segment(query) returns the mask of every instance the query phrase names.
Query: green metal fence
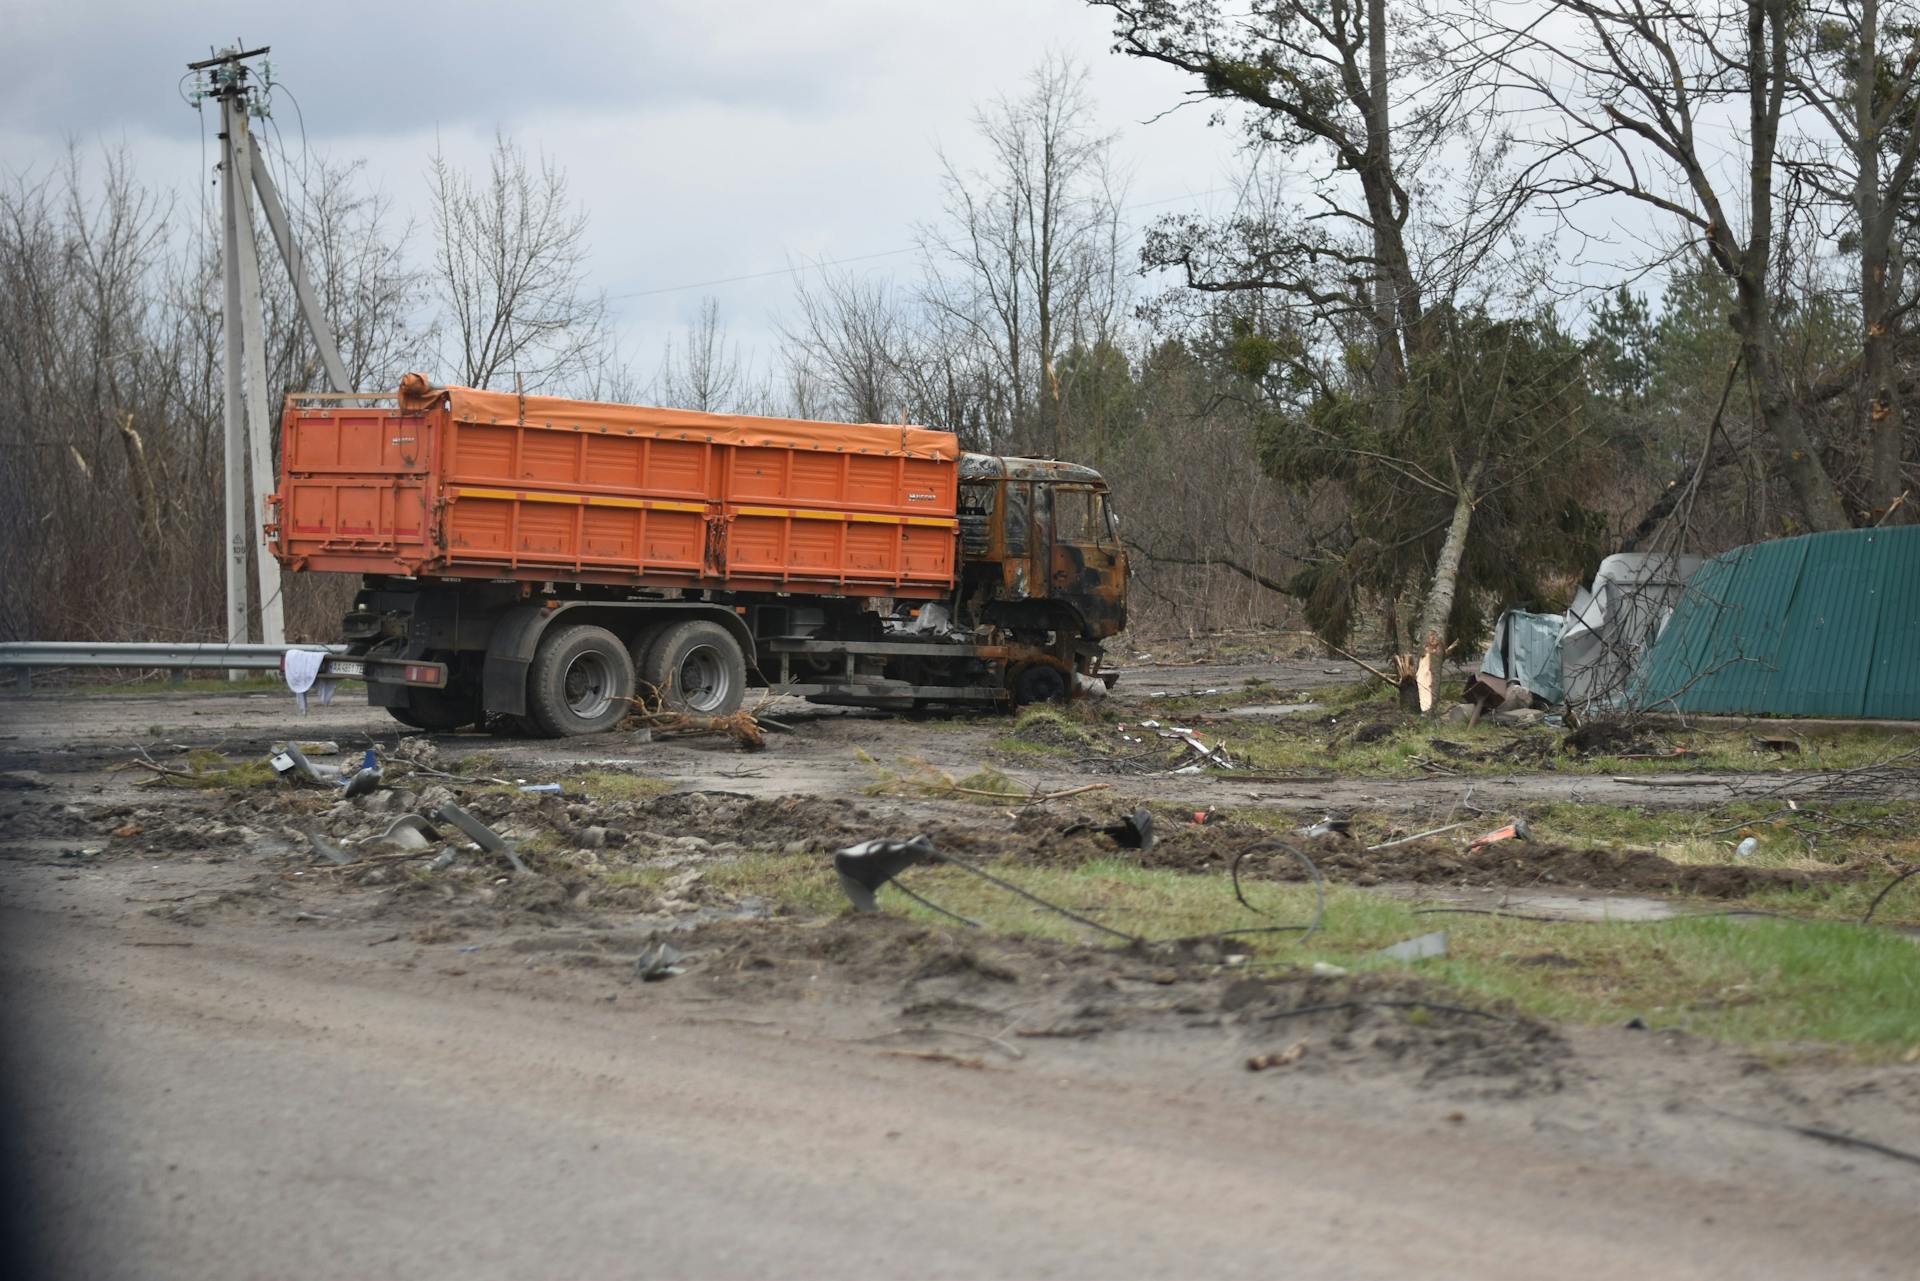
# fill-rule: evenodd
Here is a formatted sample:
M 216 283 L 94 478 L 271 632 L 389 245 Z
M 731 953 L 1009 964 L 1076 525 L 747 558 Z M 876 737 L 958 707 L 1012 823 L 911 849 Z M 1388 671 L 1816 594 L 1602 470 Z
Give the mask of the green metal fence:
M 1750 545 L 1715 558 L 1697 572 L 1648 656 L 1636 700 L 1641 706 L 1694 712 L 1920 719 L 1920 526 L 1819 534 Z

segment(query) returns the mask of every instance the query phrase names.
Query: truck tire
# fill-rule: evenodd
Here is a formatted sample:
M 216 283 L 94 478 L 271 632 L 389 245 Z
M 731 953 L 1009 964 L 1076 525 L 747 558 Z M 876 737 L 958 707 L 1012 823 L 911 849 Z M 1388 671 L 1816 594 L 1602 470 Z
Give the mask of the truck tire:
M 604 628 L 583 624 L 554 626 L 540 641 L 528 672 L 526 698 L 529 717 L 540 731 L 555 738 L 607 731 L 632 711 L 635 672 L 625 643 Z
M 648 649 L 640 679 L 659 690 L 666 709 L 710 716 L 726 716 L 740 709 L 746 690 L 745 658 L 738 643 L 726 628 L 711 621 L 689 621 L 670 625 Z
M 1010 692 L 1012 705 L 1016 707 L 1040 703 L 1066 701 L 1070 691 L 1065 675 L 1057 669 L 1047 664 L 1036 662 L 1027 665 L 1013 675 Z
M 628 650 L 633 663 L 637 678 L 636 696 L 650 705 L 655 693 L 646 677 L 648 656 L 663 634 L 675 625 L 667 622 L 652 622 L 642 626 L 628 636 Z

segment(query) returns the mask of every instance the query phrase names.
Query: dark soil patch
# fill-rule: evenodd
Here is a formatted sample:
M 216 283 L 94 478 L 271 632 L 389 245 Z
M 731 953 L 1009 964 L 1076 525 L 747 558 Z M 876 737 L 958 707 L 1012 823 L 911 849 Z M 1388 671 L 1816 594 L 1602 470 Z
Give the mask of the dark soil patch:
M 1203 1029 L 1236 1037 L 1236 1055 L 1307 1043 L 1289 1070 L 1313 1073 L 1354 1069 L 1410 1073 L 1427 1086 L 1471 1080 L 1478 1095 L 1523 1096 L 1559 1089 L 1569 1054 L 1553 1027 L 1504 1009 L 1471 1011 L 1427 981 L 1393 972 L 1324 977 L 1301 972 L 1257 977 L 1160 948 L 1105 950 L 1042 940 L 994 937 L 882 914 L 827 919 L 713 924 L 674 937 L 696 956 L 690 970 L 702 987 L 729 998 L 820 999 L 839 986 L 895 1002 L 903 1030 L 940 1036 L 923 1021 L 936 1016 L 962 1039 L 1095 1038 L 1124 1033 L 1168 1035 Z
M 1282 841 L 1304 852 L 1328 880 L 1364 886 L 1391 882 L 1489 887 L 1577 886 L 1602 890 L 1736 899 L 1769 890 L 1851 882 L 1872 874 L 1867 868 L 1843 867 L 1813 871 L 1720 864 L 1678 864 L 1650 852 L 1507 841 L 1473 850 L 1435 840 L 1371 852 L 1351 838 L 1287 836 L 1228 818 L 1195 825 L 1187 812 L 1155 810 L 1158 838 L 1151 852 L 1120 850 L 1111 840 L 1088 833 L 1062 835 L 1059 816 L 1037 812 L 1015 822 L 1015 831 L 1034 839 L 1007 852 L 1014 858 L 1051 865 L 1074 865 L 1100 856 L 1135 859 L 1144 867 L 1203 873 L 1226 872 L 1240 854 L 1265 844 Z M 1241 874 L 1252 879 L 1305 880 L 1307 872 L 1290 854 L 1278 850 L 1249 854 Z
M 1650 735 L 1642 728 L 1626 722 L 1607 720 L 1594 720 L 1581 725 L 1561 738 L 1560 751 L 1573 756 L 1665 755 L 1672 750 L 1670 745 Z

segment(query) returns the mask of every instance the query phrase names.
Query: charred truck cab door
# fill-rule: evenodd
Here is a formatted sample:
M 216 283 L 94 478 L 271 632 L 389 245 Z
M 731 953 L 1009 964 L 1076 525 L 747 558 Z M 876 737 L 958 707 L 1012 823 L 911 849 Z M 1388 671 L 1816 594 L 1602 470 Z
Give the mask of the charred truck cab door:
M 1125 586 L 1128 566 L 1114 527 L 1106 491 L 1090 485 L 1064 483 L 1050 487 L 1050 526 L 1052 537 L 1050 569 L 1050 596 L 1070 604 L 1080 614 L 1088 638 L 1103 638 L 1116 634 L 1125 624 Z

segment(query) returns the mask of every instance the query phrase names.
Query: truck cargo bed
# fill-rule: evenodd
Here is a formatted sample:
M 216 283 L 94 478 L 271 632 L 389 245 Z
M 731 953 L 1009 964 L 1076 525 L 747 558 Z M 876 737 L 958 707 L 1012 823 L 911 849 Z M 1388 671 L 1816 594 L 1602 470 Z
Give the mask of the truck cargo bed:
M 811 423 L 435 387 L 411 375 L 398 396 L 290 396 L 283 424 L 282 476 L 268 528 L 276 553 L 288 568 L 383 575 L 506 578 L 665 587 L 938 597 L 951 591 L 957 571 L 957 441 L 951 434 L 913 427 Z

